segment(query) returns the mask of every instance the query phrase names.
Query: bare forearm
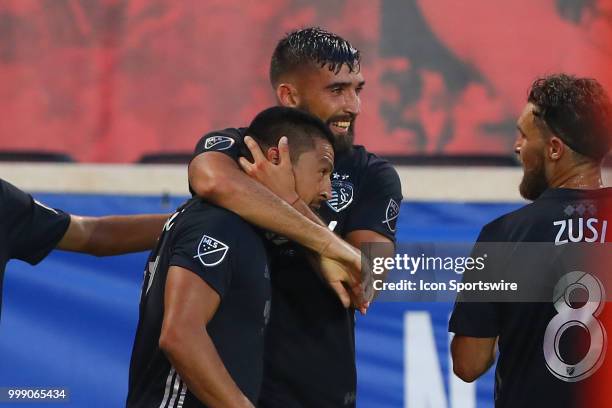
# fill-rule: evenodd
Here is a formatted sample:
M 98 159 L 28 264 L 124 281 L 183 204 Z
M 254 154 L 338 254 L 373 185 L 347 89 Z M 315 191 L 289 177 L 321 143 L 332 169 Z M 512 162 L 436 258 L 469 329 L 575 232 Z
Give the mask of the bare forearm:
M 288 238 L 318 253 L 325 252 L 325 255 L 358 269 L 360 268 L 360 260 L 355 257 L 355 251 L 324 226 L 319 220 L 311 220 L 302 214 L 261 184 L 247 176 L 232 159 L 220 153 L 210 152 L 196 157 L 189 166 L 189 182 L 197 195 L 212 203 L 236 213 L 250 223 Z M 311 216 L 317 218 L 309 209 L 304 209 L 298 201 L 298 207 Z
M 307 209 L 318 222 L 305 217 L 297 210 L 274 194 L 265 187 L 249 178 L 246 174 L 239 172 L 240 175 L 232 179 L 232 188 L 221 189 L 218 193 L 207 197 L 213 203 L 236 213 L 249 222 L 267 230 L 272 231 L 317 252 L 321 251 L 331 240 L 337 239 L 313 213 Z
M 368 252 L 366 244 L 361 246 L 363 262 L 367 263 L 368 267 L 363 273 L 368 275 L 364 277 L 364 281 L 369 286 L 366 288 L 367 298 L 371 297 L 372 301 L 376 299 L 380 295 L 381 291 L 375 289 L 374 281 L 377 280 L 386 281 L 390 270 L 384 267 L 382 274 L 374 274 L 373 269 L 373 259 L 378 258 L 386 259 L 395 257 L 395 246 L 391 243 L 382 243 L 384 244 L 374 245 L 369 248 L 370 252 Z
M 460 336 L 455 336 L 451 343 L 451 352 L 453 363 L 453 371 L 458 377 L 467 382 L 471 382 L 477 379 L 489 369 L 494 364 L 496 353 L 495 338 L 475 338 Z
M 191 392 L 203 403 L 210 407 L 221 408 L 228 407 L 253 407 L 250 401 L 244 396 L 227 371 L 217 352 L 215 347 L 210 338 L 205 331 L 197 330 L 188 334 L 182 332 L 180 341 L 162 343 L 162 347 L 172 364 Z
M 381 280 L 385 281 L 389 272 L 385 267 L 381 273 L 374 274 L 373 267 L 373 260 L 377 258 L 384 259 L 395 257 L 395 244 L 388 238 L 376 232 L 368 230 L 357 230 L 349 233 L 346 237 L 347 241 L 355 247 L 360 249 L 362 254 L 362 262 L 369 267 L 362 269 L 362 280 L 365 285 L 366 298 L 369 300 L 375 299 L 379 292 L 374 289 L 374 280 Z
M 156 214 L 154 215 L 118 216 L 94 217 L 71 216 L 71 221 L 68 230 L 58 245 L 58 249 L 87 253 L 99 256 L 107 256 L 148 250 L 154 247 L 169 214 Z
M 311 210 L 311 209 L 303 200 L 299 199 L 293 206 L 293 208 L 310 220 L 319 225 L 325 227 L 327 227 L 318 215 Z

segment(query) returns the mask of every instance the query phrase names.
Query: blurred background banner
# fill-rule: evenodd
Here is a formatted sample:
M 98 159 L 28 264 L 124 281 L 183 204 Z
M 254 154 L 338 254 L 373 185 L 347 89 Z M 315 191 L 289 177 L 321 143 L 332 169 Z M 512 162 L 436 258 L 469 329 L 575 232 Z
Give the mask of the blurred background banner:
M 385 155 L 442 154 L 506 154 L 511 151 L 516 121 L 531 81 L 539 75 L 559 71 L 594 77 L 612 89 L 612 2 L 605 0 L 516 0 L 510 1 L 472 0 L 466 3 L 449 0 L 186 0 L 178 2 L 159 0 L 3 0 L 0 4 L 0 144 L 1 150 L 42 150 L 65 153 L 82 162 L 134 162 L 147 153 L 191 151 L 200 135 L 210 130 L 245 125 L 260 110 L 275 103 L 267 77 L 269 58 L 277 41 L 286 31 L 316 24 L 343 35 L 363 51 L 363 72 L 367 81 L 361 115 L 357 122 L 357 142 Z

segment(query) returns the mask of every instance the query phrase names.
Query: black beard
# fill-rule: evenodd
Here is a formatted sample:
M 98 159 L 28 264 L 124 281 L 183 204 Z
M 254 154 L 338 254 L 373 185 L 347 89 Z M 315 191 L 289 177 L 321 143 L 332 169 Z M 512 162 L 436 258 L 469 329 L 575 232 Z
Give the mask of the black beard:
M 351 150 L 353 145 L 354 140 L 355 118 L 354 114 L 350 117 L 338 117 L 340 116 L 333 117 L 327 120 L 326 123 L 332 133 L 334 137 L 334 149 L 336 154 L 343 153 L 347 152 Z M 331 123 L 337 121 L 341 121 L 344 120 L 350 120 L 351 124 L 350 125 L 346 136 L 339 136 L 334 133 L 331 129 Z M 301 104 L 296 107 L 308 113 L 312 114 L 312 112 L 307 104 Z
M 541 160 L 536 168 L 528 172 L 524 172 L 522 180 L 519 187 L 519 191 L 522 197 L 531 201 L 535 200 L 549 187 L 546 177 L 543 163 Z
M 339 136 L 334 133 L 334 149 L 337 154 L 347 152 L 351 150 L 353 146 L 354 138 L 355 119 L 353 118 L 350 125 L 346 136 Z M 336 119 L 329 121 L 328 120 L 327 125 L 331 127 L 331 123 Z

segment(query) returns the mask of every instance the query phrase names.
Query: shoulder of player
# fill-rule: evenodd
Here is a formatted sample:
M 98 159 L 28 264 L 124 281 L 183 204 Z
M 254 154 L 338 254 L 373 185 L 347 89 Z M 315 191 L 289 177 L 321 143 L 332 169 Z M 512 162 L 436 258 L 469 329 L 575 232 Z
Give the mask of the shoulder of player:
M 246 128 L 240 127 L 237 128 L 233 127 L 223 129 L 210 131 L 204 134 L 201 138 L 206 138 L 217 135 L 222 136 L 227 136 L 235 138 L 241 138 L 245 135 Z
M 484 226 L 481 231 L 481 237 L 482 237 L 489 241 L 496 241 L 511 239 L 511 232 L 525 222 L 533 222 L 534 211 L 536 211 L 538 206 L 537 202 L 533 202 L 520 207 L 520 208 L 502 215 L 498 217 Z
M 363 145 L 354 145 L 352 153 L 351 161 L 356 167 L 361 167 L 368 177 L 376 177 L 380 175 L 387 177 L 395 177 L 399 181 L 398 173 L 391 163 L 375 154 L 376 153 L 369 152 Z
M 219 130 L 216 130 L 206 133 L 201 137 L 196 145 L 196 151 L 205 145 L 206 141 L 212 138 L 218 137 L 223 138 L 228 138 L 241 143 L 245 136 L 246 128 L 240 127 L 238 128 L 227 128 Z
M 15 186 L 9 182 L 5 180 L 0 178 L 0 196 L 3 198 L 7 197 L 6 198 L 10 197 L 15 194 L 16 191 L 21 191 Z
M 3 204 L 8 196 L 9 196 L 11 188 L 12 185 L 3 179 L 0 178 L 0 199 Z
M 8 210 L 15 210 L 21 206 L 29 206 L 32 201 L 31 196 L 27 193 L 21 190 L 9 182 L 3 179 L 0 179 L 0 203 L 2 203 L 2 207 L 5 213 Z
M 181 222 L 182 230 L 189 229 L 206 230 L 220 234 L 228 238 L 239 240 L 248 237 L 258 237 L 256 229 L 238 215 L 226 209 L 206 202 L 198 198 L 192 198 L 184 207 L 183 219 Z

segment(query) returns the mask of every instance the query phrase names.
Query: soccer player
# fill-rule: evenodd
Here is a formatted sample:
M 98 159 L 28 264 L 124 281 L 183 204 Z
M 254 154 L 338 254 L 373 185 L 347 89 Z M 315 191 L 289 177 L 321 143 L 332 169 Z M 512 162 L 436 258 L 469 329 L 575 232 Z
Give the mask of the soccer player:
M 258 230 L 234 213 L 194 197 L 179 209 L 166 225 L 158 246 L 150 255 L 141 297 L 140 316 L 131 362 L 128 407 L 236 407 L 252 407 L 257 402 L 262 380 L 264 341 L 264 330 L 270 313 L 270 277 L 264 242 Z M 317 118 L 297 109 L 274 107 L 259 113 L 247 130 L 266 151 L 267 159 L 276 162 L 293 163 L 293 167 L 284 167 L 285 171 L 295 174 L 295 190 L 301 202 L 315 208 L 331 196 L 330 175 L 334 164 L 333 137 L 327 126 Z M 276 148 L 280 141 L 281 149 Z
M 474 381 L 494 363 L 496 340 L 499 344 L 499 357 L 496 368 L 495 407 L 560 407 L 585 406 L 581 402 L 578 390 L 596 374 L 605 356 L 606 334 L 599 321 L 605 300 L 596 277 L 582 273 L 577 278 L 553 264 L 553 258 L 543 260 L 530 254 L 535 263 L 548 262 L 548 269 L 532 268 L 528 271 L 532 285 L 547 284 L 550 302 L 501 303 L 497 302 L 456 302 L 448 330 L 455 333 L 451 346 L 454 372 L 465 381 Z M 612 188 L 603 188 L 600 165 L 612 145 L 612 106 L 608 95 L 596 80 L 558 74 L 536 79 L 529 92 L 528 101 L 517 123 L 518 133 L 515 148 L 523 167 L 523 177 L 519 188 L 522 196 L 534 202 L 489 223 L 482 229 L 477 244 L 489 242 L 534 243 L 547 243 L 558 249 L 570 249 L 573 242 L 586 242 L 591 249 L 611 241 L 606 225 L 610 224 L 609 214 L 603 210 L 612 203 Z M 589 302 L 569 301 L 570 295 L 563 296 L 566 281 L 576 281 L 586 291 Z M 545 274 L 564 277 L 565 281 L 544 282 Z M 522 263 L 520 253 L 508 262 L 511 266 Z
M 399 208 L 402 198 L 399 177 L 391 165 L 360 146 L 353 145 L 355 121 L 360 112 L 360 95 L 365 83 L 360 67 L 360 53 L 345 39 L 319 28 L 307 28 L 292 32 L 278 42 L 271 59 L 270 80 L 279 105 L 298 108 L 310 112 L 327 124 L 333 133 L 336 150 L 336 163 L 332 178 L 332 198 L 314 214 L 296 195 L 292 180 L 269 163 L 260 162 L 250 167 L 241 162 L 246 171 L 265 186 L 255 183 L 238 166 L 236 159 L 244 142 L 250 148 L 254 145 L 244 128 L 231 128 L 206 134 L 197 145 L 195 155 L 189 167 L 189 181 L 192 189 L 198 196 L 238 214 L 251 223 L 288 238 L 291 242 L 276 241 L 271 254 L 272 274 L 272 309 L 266 339 L 264 381 L 258 407 L 355 407 L 356 379 L 354 334 L 354 309 L 347 309 L 318 277 L 315 269 L 302 251 L 303 247 L 323 253 L 349 269 L 354 267 L 344 254 L 345 244 L 326 229 L 325 224 L 355 248 L 370 242 L 388 243 L 392 252 Z
M 72 215 L 50 208 L 35 200 L 29 195 L 8 182 L 0 178 L 0 311 L 1 305 L 3 276 L 7 262 L 11 259 L 19 259 L 34 265 L 41 261 L 54 248 L 69 251 L 86 253 L 98 256 L 106 256 L 141 251 L 153 248 L 168 214 L 125 216 L 87 217 Z

